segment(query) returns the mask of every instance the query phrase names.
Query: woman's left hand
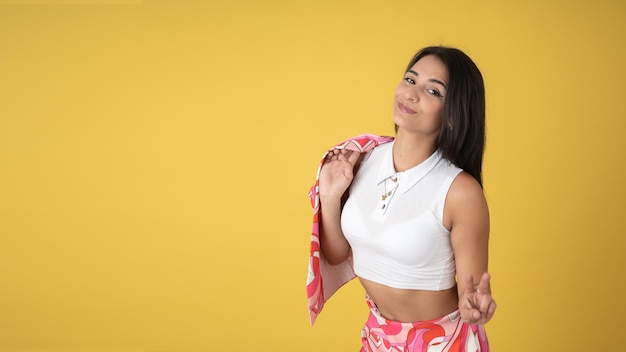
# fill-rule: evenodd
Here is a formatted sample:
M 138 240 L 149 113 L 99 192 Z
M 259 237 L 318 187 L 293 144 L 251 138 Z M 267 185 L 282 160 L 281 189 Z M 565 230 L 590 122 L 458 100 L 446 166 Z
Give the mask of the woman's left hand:
M 490 284 L 490 276 L 488 273 L 484 273 L 477 287 L 475 289 L 472 275 L 468 273 L 465 279 L 465 286 L 466 290 L 460 298 L 459 303 L 459 308 L 462 320 L 469 324 L 485 324 L 492 318 L 497 306 L 491 295 Z

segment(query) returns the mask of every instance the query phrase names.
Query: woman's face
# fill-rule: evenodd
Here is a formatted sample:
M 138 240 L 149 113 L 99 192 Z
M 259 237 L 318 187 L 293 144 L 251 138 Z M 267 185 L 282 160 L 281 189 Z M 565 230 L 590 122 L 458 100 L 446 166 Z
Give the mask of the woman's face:
M 394 103 L 394 121 L 399 130 L 430 135 L 438 135 L 441 125 L 448 82 L 448 71 L 444 64 L 436 57 L 432 55 L 428 55 L 417 61 L 406 73 L 402 81 L 396 89 Z

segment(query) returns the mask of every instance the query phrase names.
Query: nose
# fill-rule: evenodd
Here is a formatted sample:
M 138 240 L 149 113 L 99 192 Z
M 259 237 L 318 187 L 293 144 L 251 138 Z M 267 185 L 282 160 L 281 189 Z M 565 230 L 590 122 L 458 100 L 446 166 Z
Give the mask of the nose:
M 419 95 L 416 89 L 407 88 L 405 92 L 405 98 L 409 101 L 413 102 L 417 102 L 420 100 Z

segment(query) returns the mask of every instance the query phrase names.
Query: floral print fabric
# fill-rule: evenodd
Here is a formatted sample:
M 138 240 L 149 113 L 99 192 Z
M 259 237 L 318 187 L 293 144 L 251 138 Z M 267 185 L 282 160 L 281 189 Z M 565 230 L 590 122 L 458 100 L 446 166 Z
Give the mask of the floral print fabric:
M 388 320 L 380 314 L 375 304 L 367 296 L 367 302 L 370 309 L 370 314 L 361 334 L 362 346 L 361 352 L 445 352 L 489 352 L 489 345 L 483 325 L 470 325 L 462 322 L 459 311 L 457 310 L 439 319 L 427 321 L 406 323 Z
M 351 258 L 337 265 L 332 266 L 326 262 L 320 249 L 319 234 L 319 218 L 320 214 L 319 191 L 319 178 L 320 172 L 329 151 L 336 149 L 345 149 L 363 153 L 368 151 L 380 144 L 392 141 L 392 137 L 383 137 L 371 134 L 362 134 L 346 140 L 336 145 L 323 155 L 318 168 L 315 182 L 311 188 L 309 195 L 314 214 L 310 244 L 310 251 L 306 287 L 310 318 L 310 324 L 313 325 L 317 316 L 321 311 L 326 301 L 342 286 L 355 277 L 352 267 Z

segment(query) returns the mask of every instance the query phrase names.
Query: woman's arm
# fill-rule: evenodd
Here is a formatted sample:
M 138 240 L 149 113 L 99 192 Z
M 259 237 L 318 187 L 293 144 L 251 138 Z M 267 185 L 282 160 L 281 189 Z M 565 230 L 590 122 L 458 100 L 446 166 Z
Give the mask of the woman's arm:
M 457 176 L 450 189 L 445 204 L 444 224 L 449 224 L 451 231 L 451 241 L 456 263 L 456 268 L 459 297 L 459 307 L 463 320 L 472 324 L 483 324 L 490 320 L 496 310 L 496 304 L 491 296 L 490 283 L 490 278 L 488 270 L 489 212 L 482 188 L 472 176 L 463 172 Z
M 320 172 L 319 184 L 320 204 L 320 245 L 325 258 L 332 265 L 336 265 L 344 261 L 350 255 L 350 247 L 344 236 L 341 227 L 341 212 L 344 198 L 347 190 L 353 179 L 355 166 L 359 159 L 361 153 L 344 150 L 339 150 L 335 149 L 328 154 Z

